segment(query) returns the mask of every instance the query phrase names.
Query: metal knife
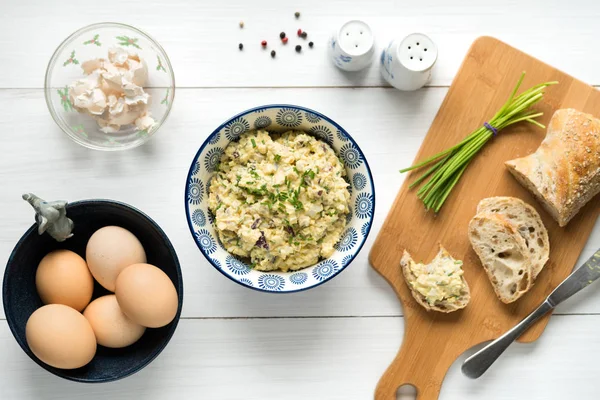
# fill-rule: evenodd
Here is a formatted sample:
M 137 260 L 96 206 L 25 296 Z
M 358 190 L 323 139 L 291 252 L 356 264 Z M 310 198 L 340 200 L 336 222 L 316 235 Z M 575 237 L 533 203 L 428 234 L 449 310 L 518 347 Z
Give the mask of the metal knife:
M 539 307 L 517 325 L 500 337 L 490 343 L 482 349 L 465 360 L 461 369 L 464 375 L 470 378 L 476 379 L 483 375 L 487 370 L 503 352 L 507 349 L 509 345 L 528 329 L 537 320 L 562 302 L 589 285 L 600 277 L 600 248 L 579 268 L 573 272 L 561 283 L 554 290 Z

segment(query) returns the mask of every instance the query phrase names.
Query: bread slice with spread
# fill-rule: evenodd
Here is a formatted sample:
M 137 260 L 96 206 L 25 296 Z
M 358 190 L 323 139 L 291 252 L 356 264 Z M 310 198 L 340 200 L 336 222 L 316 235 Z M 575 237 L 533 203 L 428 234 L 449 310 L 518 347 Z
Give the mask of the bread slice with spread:
M 440 244 L 439 252 L 430 264 L 416 263 L 405 249 L 400 264 L 407 285 L 416 301 L 427 310 L 449 313 L 464 308 L 470 300 L 470 291 L 462 269 L 462 261 L 454 259 Z

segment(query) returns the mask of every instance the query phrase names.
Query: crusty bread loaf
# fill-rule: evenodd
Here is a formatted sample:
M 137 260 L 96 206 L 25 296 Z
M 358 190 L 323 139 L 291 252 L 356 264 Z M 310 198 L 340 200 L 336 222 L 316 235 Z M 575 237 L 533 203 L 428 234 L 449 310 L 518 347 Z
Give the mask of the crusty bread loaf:
M 478 214 L 470 222 L 468 235 L 473 248 L 479 257 L 498 298 L 505 303 L 514 302 L 529 290 L 533 282 L 532 273 L 532 265 L 527 246 L 523 238 L 510 223 L 500 217 L 493 214 Z
M 529 189 L 544 206 L 561 227 L 565 226 L 579 211 L 587 202 L 600 192 L 600 121 L 592 116 L 573 109 L 562 109 L 555 112 L 549 124 L 546 137 L 534 154 L 506 162 L 505 164 L 509 170 L 522 185 Z
M 477 214 L 481 215 L 490 214 L 494 214 L 502 218 L 512 225 L 523 238 L 529 251 L 532 265 L 532 279 L 535 280 L 545 265 L 549 258 L 549 240 L 548 233 L 538 213 L 532 206 L 517 198 L 511 197 L 490 197 L 480 201 L 477 208 Z
M 432 310 L 445 313 L 449 313 L 466 307 L 470 299 L 470 292 L 468 284 L 463 274 L 461 278 L 462 283 L 459 297 L 450 300 L 446 299 L 431 304 L 427 302 L 426 298 L 413 287 L 412 282 L 416 282 L 417 278 L 412 271 L 416 263 L 405 249 L 401 261 L 401 267 L 406 283 L 410 290 L 412 295 L 417 302 L 428 311 Z M 427 265 L 428 268 L 443 259 L 449 262 L 460 262 L 452 257 L 440 244 L 439 252 L 431 263 Z

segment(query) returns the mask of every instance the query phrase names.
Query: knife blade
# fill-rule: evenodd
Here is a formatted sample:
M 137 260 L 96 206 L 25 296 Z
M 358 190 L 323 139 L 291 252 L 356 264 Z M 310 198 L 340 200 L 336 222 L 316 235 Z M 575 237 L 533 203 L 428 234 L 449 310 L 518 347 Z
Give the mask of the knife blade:
M 547 302 L 554 307 L 573 295 L 586 287 L 600 277 L 600 248 L 579 268 L 573 272 L 561 283 L 557 286 L 551 294 L 547 297 L 546 302 Z
M 583 265 L 574 271 L 562 282 L 554 289 L 541 305 L 518 324 L 503 335 L 487 345 L 482 349 L 466 359 L 462 365 L 461 370 L 467 377 L 475 379 L 484 374 L 487 370 L 503 352 L 507 349 L 510 344 L 520 336 L 536 321 L 559 304 L 581 290 L 588 286 L 600 277 L 600 249 L 598 249 Z

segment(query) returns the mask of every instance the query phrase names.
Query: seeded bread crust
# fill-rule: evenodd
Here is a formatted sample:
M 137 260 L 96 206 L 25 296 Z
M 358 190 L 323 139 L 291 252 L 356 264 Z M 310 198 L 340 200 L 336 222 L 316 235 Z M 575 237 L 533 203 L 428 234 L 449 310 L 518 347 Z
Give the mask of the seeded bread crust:
M 584 205 L 600 192 L 600 120 L 592 116 L 573 109 L 562 109 L 555 112 L 548 126 L 547 135 L 535 153 L 524 157 L 508 161 L 505 164 L 514 177 L 525 187 L 530 190 L 557 222 L 563 228 L 579 211 Z

